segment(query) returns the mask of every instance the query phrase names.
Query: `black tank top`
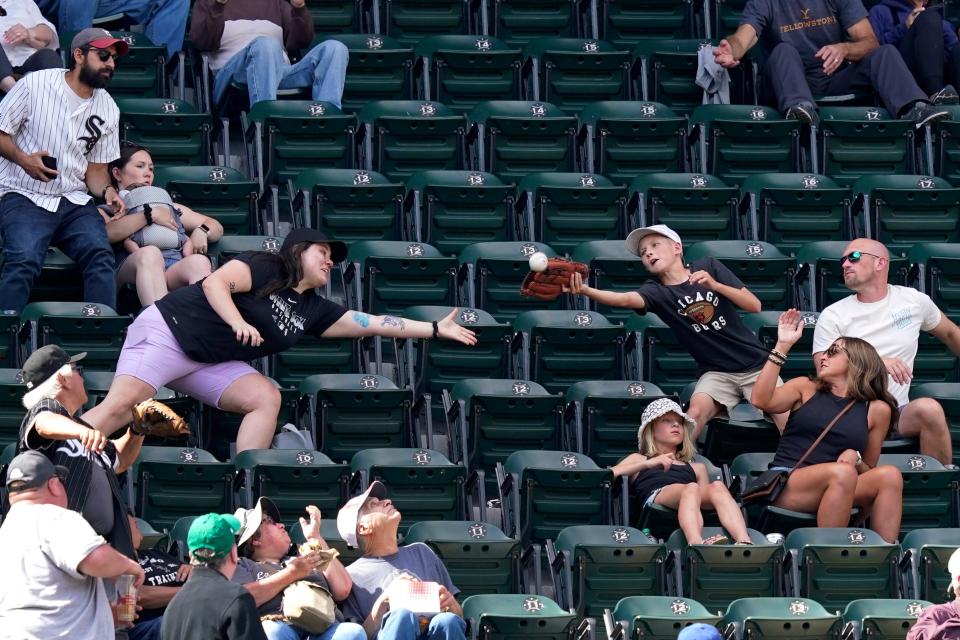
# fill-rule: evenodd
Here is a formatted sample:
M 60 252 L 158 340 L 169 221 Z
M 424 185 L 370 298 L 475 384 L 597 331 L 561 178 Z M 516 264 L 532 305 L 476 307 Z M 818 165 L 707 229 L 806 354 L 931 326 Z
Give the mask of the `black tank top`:
M 807 402 L 791 412 L 771 466 L 792 468 L 807 449 L 816 439 L 829 422 L 850 402 L 850 398 L 841 398 L 818 390 Z M 848 449 L 864 452 L 868 441 L 868 424 L 867 417 L 869 402 L 863 401 L 855 404 L 837 423 L 805 460 L 802 467 L 829 462 L 835 462 L 842 452 Z
M 663 487 L 673 484 L 697 483 L 697 476 L 689 463 L 673 463 L 669 470 L 664 471 L 662 468 L 650 469 L 639 472 L 631 484 L 631 494 L 634 500 L 632 512 L 639 515 L 641 509 L 652 492 Z

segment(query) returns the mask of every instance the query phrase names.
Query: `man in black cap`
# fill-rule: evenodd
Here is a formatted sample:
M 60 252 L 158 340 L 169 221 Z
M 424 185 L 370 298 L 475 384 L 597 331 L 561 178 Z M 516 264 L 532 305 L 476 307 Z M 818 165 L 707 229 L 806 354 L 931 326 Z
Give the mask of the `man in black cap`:
M 142 445 L 143 437 L 127 430 L 122 437 L 111 441 L 76 415 L 88 400 L 81 369 L 77 363 L 87 354 L 82 353 L 71 356 L 57 345 L 47 345 L 35 351 L 24 364 L 21 375 L 28 390 L 22 401 L 28 411 L 22 422 L 17 445 L 18 451 L 32 450 L 41 452 L 55 464 L 62 465 L 70 471 L 66 485 L 69 508 L 82 514 L 98 534 L 105 536 L 115 548 L 131 558 L 135 556 L 125 503 L 116 477 L 134 462 Z
M 11 507 L 0 529 L 0 577 L 0 618 L 3 636 L 29 640 L 50 638 L 52 634 L 73 639 L 103 640 L 114 636 L 114 623 L 102 578 L 113 579 L 121 575 L 132 575 L 137 589 L 143 583 L 144 573 L 138 564 L 110 547 L 80 515 L 66 508 L 68 500 L 64 482 L 69 480 L 69 472 L 65 467 L 53 465 L 48 458 L 37 452 L 29 451 L 16 456 L 9 465 L 5 483 L 10 497 Z
M 197 284 L 176 289 L 143 311 L 129 328 L 106 399 L 86 415 L 87 420 L 108 435 L 129 421 L 130 407 L 154 395 L 157 389 L 166 386 L 226 411 L 244 414 L 236 444 L 237 451 L 269 447 L 276 428 L 281 396 L 274 383 L 246 363 L 293 348 L 306 333 L 320 338 L 353 338 L 375 336 L 402 338 L 442 338 L 475 345 L 475 333 L 455 323 L 456 309 L 440 321 L 420 322 L 387 315 L 376 316 L 348 309 L 319 295 L 326 289 L 332 268 L 347 257 L 346 246 L 313 229 L 291 230 L 278 251 L 243 252 Z

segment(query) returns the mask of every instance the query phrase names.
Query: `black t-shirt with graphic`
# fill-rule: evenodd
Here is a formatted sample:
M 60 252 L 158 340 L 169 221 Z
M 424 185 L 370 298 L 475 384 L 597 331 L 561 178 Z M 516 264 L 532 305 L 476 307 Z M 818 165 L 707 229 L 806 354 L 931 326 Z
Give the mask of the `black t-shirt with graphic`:
M 282 277 L 282 266 L 263 253 L 247 252 L 234 258 L 250 266 L 252 284 L 251 291 L 233 295 L 232 299 L 245 321 L 255 327 L 263 338 L 263 343 L 257 347 L 242 344 L 236 340 L 235 334 L 210 305 L 202 289 L 202 282 L 175 290 L 156 302 L 157 307 L 183 351 L 192 359 L 199 362 L 216 363 L 236 360 L 247 361 L 281 352 L 295 345 L 304 333 L 319 336 L 338 320 L 348 310 L 342 306 L 327 300 L 314 291 L 299 293 L 291 289 L 282 290 L 265 298 L 258 298 L 254 293 L 271 280 Z
M 756 370 L 762 366 L 768 353 L 761 345 L 757 336 L 744 325 L 738 314 L 735 305 L 726 298 L 701 285 L 688 282 L 676 285 L 665 285 L 651 278 L 638 289 L 646 304 L 645 309 L 638 309 L 637 313 L 642 315 L 647 311 L 653 312 L 673 330 L 677 338 L 688 350 L 699 366 L 698 375 L 711 371 L 736 373 Z M 689 264 L 691 272 L 705 270 L 718 282 L 739 289 L 744 288 L 742 281 L 717 259 L 708 257 Z
M 822 61 L 815 58 L 814 54 L 823 46 L 846 41 L 848 29 L 868 15 L 861 0 L 811 0 L 803 2 L 792 0 L 748 0 L 742 15 L 741 24 L 749 24 L 756 30 L 759 40 L 768 54 L 779 43 L 788 43 L 798 50 L 807 72 L 822 68 Z
M 185 582 L 177 580 L 177 573 L 182 563 L 174 557 L 166 553 L 151 549 L 138 551 L 137 561 L 144 570 L 145 577 L 144 584 L 156 587 L 181 587 Z M 140 613 L 136 623 L 144 622 L 163 615 L 165 607 L 150 609 L 144 608 Z

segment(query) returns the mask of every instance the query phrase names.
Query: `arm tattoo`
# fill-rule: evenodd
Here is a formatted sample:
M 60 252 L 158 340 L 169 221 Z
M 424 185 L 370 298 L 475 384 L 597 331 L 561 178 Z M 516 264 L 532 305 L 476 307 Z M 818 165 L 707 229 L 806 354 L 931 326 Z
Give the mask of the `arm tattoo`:
M 384 315 L 386 316 L 382 316 L 381 322 L 381 326 L 385 327 L 388 326 L 394 326 L 399 328 L 400 332 L 405 332 L 405 324 L 404 319 L 388 315 Z
M 353 316 L 353 320 L 360 326 L 365 328 L 369 327 L 370 323 L 370 317 L 368 314 L 360 312 L 354 312 Z
M 230 281 L 229 284 L 229 288 L 232 294 L 235 291 L 237 287 L 236 283 L 234 281 Z

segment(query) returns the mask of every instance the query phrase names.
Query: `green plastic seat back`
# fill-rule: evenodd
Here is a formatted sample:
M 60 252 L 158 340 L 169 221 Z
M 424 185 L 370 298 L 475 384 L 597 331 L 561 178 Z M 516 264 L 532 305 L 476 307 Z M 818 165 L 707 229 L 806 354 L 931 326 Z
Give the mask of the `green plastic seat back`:
M 731 33 L 735 31 L 742 21 L 742 14 L 747 0 L 720 0 L 717 5 L 713 18 L 717 27 L 713 33 Z
M 282 515 L 300 512 L 306 504 L 313 504 L 320 508 L 324 518 L 335 518 L 339 509 L 345 502 L 346 488 L 349 472 L 347 465 L 334 463 L 324 454 L 317 451 L 290 449 L 250 449 L 238 453 L 232 462 L 238 474 L 242 472 L 246 474 L 245 483 L 252 488 L 252 504 L 245 505 L 251 509 L 260 497 L 266 497 L 273 501 Z
M 209 253 L 217 266 L 221 266 L 242 253 L 250 251 L 267 251 L 273 253 L 278 253 L 284 238 L 272 236 L 246 235 L 229 235 L 225 234 L 219 241 L 211 243 Z
M 539 37 L 571 37 L 576 35 L 577 21 L 575 5 L 560 4 L 546 0 L 524 0 L 522 2 L 497 0 L 491 6 L 493 34 L 509 45 L 521 48 L 527 45 L 530 41 Z
M 157 530 L 148 522 L 141 518 L 135 518 L 136 522 L 137 528 L 142 536 L 142 540 L 138 549 L 156 549 L 161 541 L 167 539 L 167 534 Z
M 27 305 L 21 313 L 21 319 L 24 325 L 29 327 L 30 338 L 29 351 L 50 344 L 57 344 L 69 353 L 87 352 L 83 367 L 93 370 L 114 370 L 131 317 L 118 315 L 112 308 L 99 303 L 35 302 Z
M 682 143 L 686 136 L 687 121 L 662 104 L 653 102 L 605 101 L 587 105 L 581 114 L 581 121 L 591 128 L 593 133 L 594 171 L 605 175 L 616 184 L 628 184 L 638 173 L 678 172 L 682 170 L 683 160 Z
M 789 172 L 797 170 L 800 161 L 799 150 L 800 125 L 797 121 L 784 119 L 774 108 L 748 105 L 711 105 L 697 106 L 691 117 L 692 122 L 699 125 L 707 143 L 706 167 L 710 173 L 719 177 L 729 185 L 742 185 L 746 179 L 755 174 L 767 172 Z
M 829 610 L 842 610 L 850 601 L 862 598 L 876 598 L 893 597 L 897 591 L 896 569 L 900 551 L 899 545 L 886 543 L 879 535 L 869 529 L 855 528 L 822 528 L 808 527 L 794 530 L 788 534 L 785 543 L 786 548 L 799 551 L 800 587 L 802 596 L 816 600 Z
M 879 640 L 892 640 L 905 637 L 925 608 L 929 607 L 932 603 L 926 601 L 909 599 L 863 599 L 849 603 L 843 613 L 843 617 L 845 624 L 855 623 L 860 625 L 861 637 L 877 638 Z
M 654 314 L 639 315 L 635 314 L 627 318 L 626 331 L 637 333 L 640 364 L 640 373 L 643 379 L 652 382 L 666 394 L 678 396 L 691 381 L 697 378 L 697 366 L 694 360 L 690 357 L 689 350 L 677 340 L 674 332 Z
M 958 135 L 960 135 L 960 109 L 956 106 L 943 107 L 950 111 L 951 119 L 935 123 L 934 130 L 936 155 L 937 175 L 944 177 L 953 184 L 960 182 L 960 144 L 958 144 Z
M 386 34 L 404 44 L 415 46 L 423 38 L 438 34 L 469 33 L 471 4 L 459 0 L 389 0 L 381 5 L 383 14 L 382 19 Z
M 168 553 L 170 553 L 185 563 L 189 562 L 189 556 L 186 542 L 187 536 L 190 526 L 199 515 L 179 517 L 170 528 Z
M 423 38 L 415 49 L 418 57 L 428 58 L 430 73 L 430 95 L 456 112 L 467 113 L 481 102 L 489 100 L 510 100 L 519 98 L 519 71 L 522 60 L 520 49 L 511 47 L 497 38 L 476 35 L 440 35 Z
M 690 38 L 693 27 L 693 9 L 690 3 L 682 2 L 678 3 L 667 0 L 628 0 L 604 5 L 602 11 L 602 26 L 604 38 L 617 46 L 632 46 L 644 38 L 652 37 L 663 38 Z
M 259 187 L 256 182 L 248 179 L 235 169 L 221 166 L 179 166 L 158 168 L 155 177 L 155 185 L 166 188 L 175 202 L 214 218 L 223 225 L 225 235 L 242 234 L 254 234 L 258 232 L 258 199 Z
M 403 185 L 389 180 L 381 174 L 364 170 L 323 168 L 302 170 L 294 181 L 295 190 L 306 193 L 309 200 L 310 215 L 306 224 L 324 231 L 332 237 L 348 243 L 367 240 L 382 240 L 395 241 L 401 238 L 399 213 L 403 196 Z
M 910 394 L 911 399 L 923 397 L 929 397 L 935 399 L 941 406 L 945 412 L 951 436 L 951 441 L 955 444 L 953 463 L 957 464 L 960 459 L 960 441 L 960 383 L 952 382 L 945 383 L 920 383 L 911 385 Z
M 415 197 L 419 207 L 421 238 L 436 247 L 445 255 L 455 255 L 471 244 L 479 242 L 505 241 L 512 237 L 513 209 L 516 198 L 515 185 L 502 183 L 499 178 L 489 173 L 474 171 L 425 171 L 413 175 L 406 183 L 408 206 Z
M 640 257 L 628 251 L 623 241 L 619 240 L 597 240 L 581 243 L 573 251 L 571 259 L 586 264 L 590 270 L 590 285 L 600 289 L 623 292 L 635 291 L 651 277 L 649 273 L 643 265 Z M 633 309 L 612 307 L 596 303 L 590 303 L 596 310 L 612 321 L 625 322 L 636 313 Z
M 918 243 L 910 249 L 908 255 L 911 264 L 922 267 L 922 278 L 919 284 L 945 314 L 954 317 L 960 314 L 960 252 L 956 243 Z
M 403 99 L 411 97 L 411 71 L 414 60 L 413 47 L 402 43 L 388 36 L 367 34 L 347 33 L 330 37 L 348 46 L 349 59 L 342 101 L 342 108 L 345 113 L 358 112 L 371 101 Z
M 645 209 L 647 224 L 665 224 L 676 231 L 684 240 L 685 247 L 702 240 L 731 240 L 737 237 L 736 228 L 733 222 L 733 214 L 737 201 L 737 188 L 729 186 L 714 176 L 692 173 L 672 174 L 645 174 L 638 177 L 631 183 L 630 192 L 631 203 L 637 202 Z
M 461 164 L 461 147 L 465 124 L 464 116 L 456 114 L 439 102 L 410 100 L 383 101 L 367 102 L 357 116 L 365 128 L 367 137 L 371 140 L 372 168 L 393 180 L 404 181 L 417 171 L 459 169 Z
M 562 296 L 551 302 L 521 296 L 520 291 L 523 280 L 529 272 L 529 256 L 536 252 L 544 252 L 550 259 L 558 254 L 548 245 L 537 242 L 486 242 L 469 245 L 458 256 L 459 265 L 470 264 L 474 275 L 473 292 L 476 306 L 485 310 L 500 322 L 510 322 L 520 313 L 527 310 L 542 309 L 558 310 L 562 308 Z
M 781 369 L 781 378 L 787 380 L 795 377 L 815 374 L 813 360 L 809 355 L 813 353 L 813 336 L 819 312 L 804 311 L 800 313 L 804 329 L 802 335 L 793 348 L 795 353 L 802 356 L 789 360 Z M 755 313 L 746 313 L 742 317 L 745 326 L 757 335 L 765 348 L 773 350 L 777 341 L 778 321 L 781 312 L 772 310 Z
M 887 246 L 892 253 L 908 252 L 916 243 L 925 242 L 956 243 L 960 237 L 960 189 L 953 188 L 945 179 L 924 175 L 901 175 L 897 176 L 865 176 L 853 184 L 853 192 L 869 198 L 869 209 L 866 213 L 869 217 L 872 230 L 872 236 Z
M 82 271 L 73 260 L 68 257 L 59 249 L 48 245 L 40 275 L 31 287 L 29 300 L 33 302 L 42 301 L 81 301 L 83 293 Z M 4 261 L 0 256 L 0 265 Z
M 796 638 L 822 639 L 839 637 L 842 621 L 839 615 L 830 614 L 825 606 L 812 599 L 800 597 L 761 597 L 740 599 L 731 603 L 719 628 L 730 631 L 734 624 L 742 637 L 787 640 Z
M 145 146 L 157 166 L 173 166 L 185 164 L 199 164 L 206 161 L 206 139 L 211 127 L 209 114 L 199 112 L 188 102 L 170 98 L 148 98 L 118 97 L 116 101 L 120 112 L 120 125 L 124 139 Z
M 871 174 L 888 175 L 913 173 L 913 150 L 914 127 L 912 122 L 892 118 L 884 109 L 876 107 L 825 107 L 820 110 L 821 135 L 818 149 L 820 171 L 831 177 L 840 185 L 850 186 L 862 176 Z
M 626 97 L 630 62 L 630 51 L 628 47 L 620 49 L 607 42 L 590 38 L 565 38 L 550 37 L 535 39 L 529 42 L 525 50 L 525 56 L 538 64 L 540 96 L 545 100 L 554 103 L 568 113 L 577 114 L 586 106 L 596 101 L 622 99 Z
M 645 70 L 648 89 L 645 99 L 664 103 L 672 108 L 678 113 L 689 114 L 703 102 L 703 91 L 695 82 L 698 64 L 698 53 L 700 48 L 715 46 L 716 43 L 698 39 L 670 39 L 646 38 L 638 41 L 632 56 L 642 63 Z M 743 76 L 736 72 L 731 72 L 730 77 L 731 98 L 742 92 Z
M 352 0 L 329 0 L 319 5 L 308 5 L 308 9 L 313 17 L 315 33 L 319 35 L 324 34 L 343 34 L 362 33 L 361 18 L 356 3 Z
M 656 640 L 674 640 L 684 628 L 696 623 L 715 625 L 720 622 L 720 616 L 712 614 L 702 604 L 691 598 L 668 595 L 636 595 L 622 598 L 613 609 L 614 620 L 625 621 L 632 637 Z
M 19 377 L 20 368 L 2 368 L 0 372 L 0 448 L 17 442 L 21 425 L 25 412 L 22 402 L 22 396 L 28 391 Z
M 741 189 L 743 196 L 755 210 L 758 217 L 759 238 L 789 253 L 795 253 L 807 243 L 847 236 L 849 210 L 851 203 L 851 196 L 848 189 L 840 186 L 827 176 L 801 173 L 765 173 L 749 177 L 744 181 Z
M 6 311 L 0 311 L 0 367 L 12 367 L 16 365 L 16 337 L 20 329 L 20 320 L 18 315 L 11 310 Z
M 232 513 L 232 501 L 233 464 L 220 462 L 205 450 L 186 447 L 164 447 L 144 446 L 138 458 L 136 475 L 137 485 L 136 511 L 139 516 L 162 528 L 172 526 L 178 518 L 187 515 L 197 516 L 212 512 L 221 513 Z
M 300 383 L 299 394 L 315 397 L 315 419 L 317 427 L 318 448 L 335 461 L 350 460 L 359 450 L 386 447 L 405 447 L 410 445 L 409 412 L 412 405 L 410 389 L 399 389 L 390 379 L 380 375 L 341 373 L 311 375 Z
M 945 468 L 939 461 L 930 456 L 919 454 L 882 454 L 878 463 L 896 466 L 901 472 L 904 481 L 903 494 L 903 510 L 901 522 L 901 532 L 938 527 L 947 528 L 955 523 L 955 501 L 958 476 L 957 471 Z
M 464 618 L 468 621 L 469 633 L 479 640 L 523 640 L 527 639 L 542 640 L 563 640 L 572 636 L 577 624 L 577 616 L 563 610 L 552 599 L 538 595 L 504 594 L 482 594 L 470 596 L 463 602 Z
M 690 247 L 685 253 L 687 259 L 692 262 L 702 257 L 713 257 L 719 260 L 737 276 L 751 292 L 757 296 L 766 309 L 786 309 L 794 306 L 794 299 L 792 283 L 797 269 L 796 260 L 783 254 L 773 245 L 765 242 L 730 240 L 728 241 L 707 241 L 698 243 Z
M 439 557 L 449 572 L 451 580 L 460 590 L 461 599 L 477 594 L 503 594 L 516 593 L 519 587 L 519 568 L 520 546 L 517 540 L 508 537 L 496 526 L 486 522 L 455 520 L 441 521 L 422 521 L 411 524 L 404 538 L 405 544 L 426 543 Z
M 166 61 L 166 48 L 155 44 L 143 33 L 137 33 L 130 31 L 110 31 L 113 37 L 124 40 L 129 46 L 129 52 L 117 60 L 114 74 L 109 87 L 111 95 L 115 97 L 128 96 L 159 98 L 164 94 L 164 85 L 166 81 L 164 65 Z M 60 33 L 61 50 L 69 51 L 75 33 L 71 32 Z
M 948 568 L 949 559 L 960 544 L 960 529 L 954 528 L 918 529 L 905 534 L 900 545 L 904 551 L 909 550 L 914 554 L 917 564 L 919 582 L 916 586 L 920 597 L 937 605 L 949 600 L 948 589 L 952 581 Z
M 812 242 L 800 247 L 797 253 L 797 262 L 802 272 L 809 265 L 809 272 L 801 273 L 803 279 L 814 282 L 816 293 L 813 305 L 817 311 L 821 311 L 827 306 L 850 295 L 851 291 L 844 286 L 840 259 L 849 242 L 845 240 Z M 910 262 L 903 256 L 891 255 L 888 281 L 892 284 L 905 284 Z
M 616 186 L 609 179 L 597 174 L 571 173 L 534 173 L 521 180 L 518 191 L 527 198 L 534 217 L 534 236 L 562 254 L 572 253 L 582 242 L 604 240 L 619 240 L 623 235 L 623 208 L 626 203 L 626 189 L 622 186 Z
M 424 243 L 399 241 L 361 241 L 353 244 L 349 249 L 348 262 L 359 264 L 362 275 L 362 305 L 365 312 L 376 314 L 400 314 L 403 309 L 412 304 L 435 305 L 448 304 L 453 301 L 453 281 L 457 259 L 441 255 L 436 248 Z
M 359 344 L 356 339 L 348 338 L 333 339 L 315 337 L 311 335 L 306 335 L 299 339 L 296 345 L 271 357 L 271 375 L 283 389 L 297 388 L 304 379 L 314 374 L 329 374 L 349 371 L 354 372 L 361 370 L 361 360 L 359 352 Z
M 604 609 L 613 609 L 621 599 L 630 595 L 648 594 L 652 595 L 660 592 L 663 567 L 666 557 L 666 549 L 664 545 L 652 542 L 645 534 L 635 528 L 612 525 L 576 525 L 562 529 L 555 541 L 557 551 L 568 554 L 572 575 L 573 596 L 578 615 L 602 617 Z

